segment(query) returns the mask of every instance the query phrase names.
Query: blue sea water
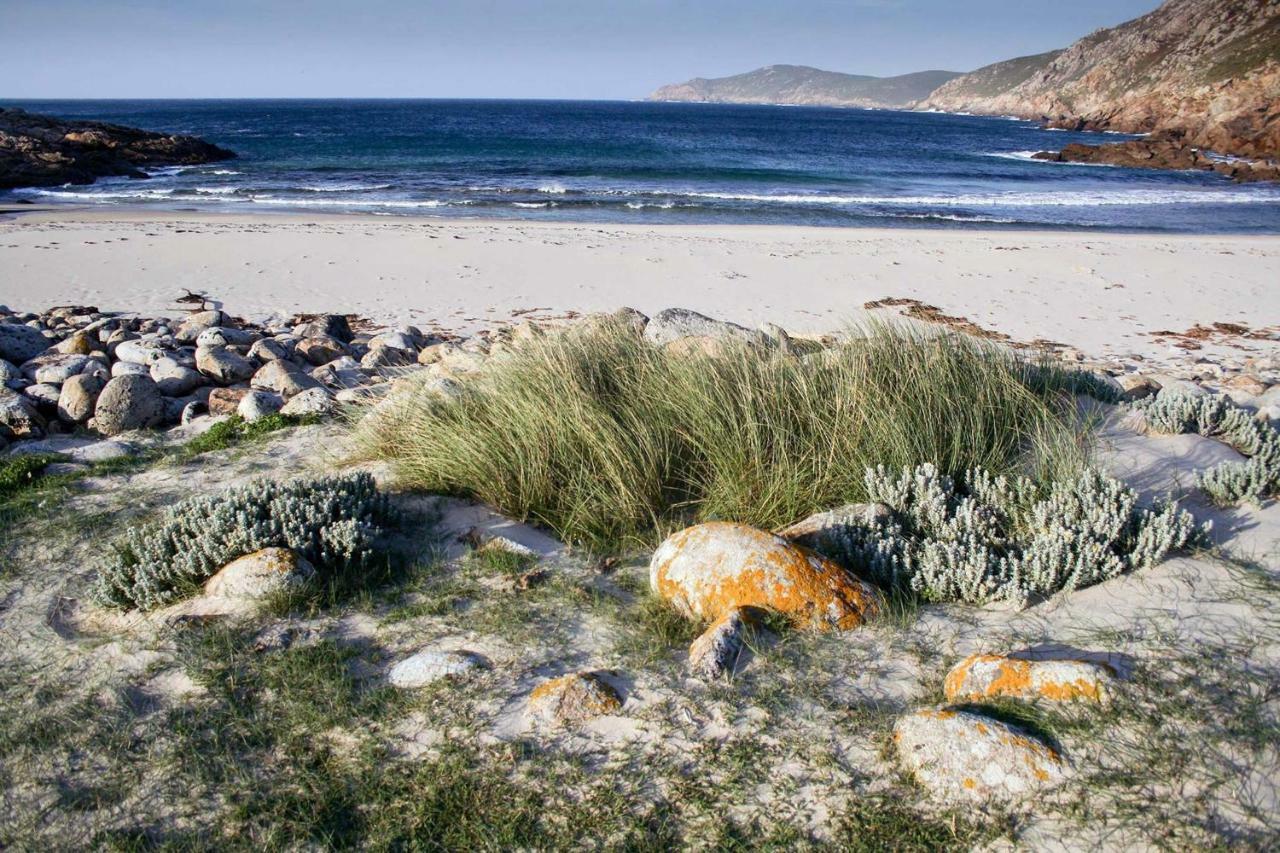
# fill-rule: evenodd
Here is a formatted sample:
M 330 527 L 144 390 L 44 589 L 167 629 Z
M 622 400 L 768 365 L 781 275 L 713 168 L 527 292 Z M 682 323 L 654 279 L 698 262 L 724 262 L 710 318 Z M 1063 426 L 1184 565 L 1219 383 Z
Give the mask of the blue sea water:
M 1280 186 L 1235 184 L 1212 173 L 1136 170 L 1032 161 L 1029 154 L 1075 141 L 1115 141 L 1122 136 L 1044 130 L 1032 122 L 986 117 L 826 108 L 611 102 L 324 100 L 203 101 L 45 101 L 5 102 L 32 111 L 101 120 L 203 137 L 240 153 L 236 160 L 190 168 L 159 170 L 150 180 L 107 179 L 90 186 L 16 191 L 32 200 L 227 211 L 311 211 L 644 223 L 786 223 L 837 226 L 1052 227 L 1170 232 L 1280 233 Z

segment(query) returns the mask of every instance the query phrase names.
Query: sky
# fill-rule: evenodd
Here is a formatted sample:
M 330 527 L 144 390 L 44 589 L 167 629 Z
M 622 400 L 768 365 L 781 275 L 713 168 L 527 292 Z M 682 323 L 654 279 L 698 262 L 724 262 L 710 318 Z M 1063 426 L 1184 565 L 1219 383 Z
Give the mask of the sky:
M 837 71 L 885 76 L 927 69 L 969 70 L 994 61 L 1061 47 L 1100 27 L 1113 25 L 1152 10 L 1157 0 L 863 0 L 231 0 L 0 0 L 0 99 L 144 97 L 420 97 L 636 99 L 667 83 L 739 73 L 767 64 L 804 64 Z

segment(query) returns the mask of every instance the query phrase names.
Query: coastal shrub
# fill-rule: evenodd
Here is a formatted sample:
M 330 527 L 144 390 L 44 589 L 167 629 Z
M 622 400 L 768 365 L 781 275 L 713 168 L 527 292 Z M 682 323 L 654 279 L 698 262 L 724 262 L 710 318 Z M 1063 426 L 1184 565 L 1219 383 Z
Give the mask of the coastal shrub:
M 896 468 L 930 462 L 948 474 L 979 468 L 1001 473 L 1033 464 L 1039 478 L 1079 468 L 1084 444 L 1068 400 L 1077 379 L 1044 366 L 1034 370 L 1008 351 L 958 334 L 925 333 L 884 323 L 855 330 L 844 343 L 806 355 L 785 355 L 760 345 L 724 339 L 708 349 L 651 347 L 627 325 L 603 323 L 531 340 L 492 360 L 448 398 L 426 389 L 394 396 L 364 418 L 358 432 L 365 456 L 392 461 L 404 483 L 427 490 L 467 495 L 491 504 L 509 515 L 546 524 L 567 540 L 610 549 L 630 540 L 644 544 L 689 521 L 728 519 L 770 529 L 830 506 L 867 499 L 863 470 L 881 464 Z
M 1200 474 L 1195 482 L 1217 505 L 1230 506 L 1246 501 L 1256 502 L 1280 494 L 1280 434 L 1268 423 L 1254 418 L 1250 413 L 1222 395 L 1197 396 L 1161 391 L 1157 396 L 1136 402 L 1133 408 L 1142 413 L 1150 431 L 1169 434 L 1194 433 L 1221 440 L 1249 459 L 1242 462 L 1224 462 Z
M 1137 494 L 1118 481 L 1086 468 L 1073 477 L 1042 484 L 1024 476 L 995 475 L 983 470 L 971 470 L 958 479 L 945 475 L 931 464 L 895 470 L 880 466 L 865 473 L 868 499 L 889 506 L 891 514 L 852 518 L 842 527 L 836 547 L 841 556 L 887 587 L 907 590 L 928 600 L 978 603 L 1001 600 L 1022 604 L 1054 593 L 1089 586 L 1130 571 L 1158 564 L 1168 553 L 1187 546 L 1203 535 L 1189 514 L 1166 502 L 1149 509 L 1137 507 Z
M 285 482 L 264 481 L 214 495 L 191 498 L 168 508 L 157 522 L 130 528 L 114 546 L 112 557 L 100 568 L 93 595 L 100 603 L 122 608 L 153 609 L 193 593 L 201 583 L 230 561 L 268 546 L 293 548 L 321 568 L 334 571 L 361 566 L 372 554 L 374 540 L 391 514 L 387 498 L 378 492 L 370 474 L 355 474 Z

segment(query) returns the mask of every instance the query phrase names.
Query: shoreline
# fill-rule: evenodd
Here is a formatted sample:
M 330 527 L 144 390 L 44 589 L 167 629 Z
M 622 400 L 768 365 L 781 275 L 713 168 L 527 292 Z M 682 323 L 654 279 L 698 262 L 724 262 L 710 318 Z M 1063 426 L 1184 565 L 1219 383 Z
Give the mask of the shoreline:
M 910 298 L 1019 342 L 1053 342 L 1097 356 L 1182 363 L 1201 356 L 1230 357 L 1277 349 L 1276 340 L 1198 339 L 1193 349 L 1183 340 L 1152 335 L 1224 323 L 1280 332 L 1280 236 L 1151 234 L 1016 230 L 879 228 L 746 224 L 695 225 L 675 224 L 630 225 L 317 213 L 216 213 L 19 205 L 0 209 L 0 302 L 18 310 L 37 310 L 52 304 L 95 304 L 106 310 L 174 313 L 183 289 L 206 292 L 232 313 L 259 320 L 272 315 L 329 311 L 358 314 L 380 323 L 411 323 L 465 333 L 537 315 L 609 311 L 627 305 L 648 313 L 677 305 L 750 326 L 772 321 L 802 333 L 831 333 L 861 316 L 867 302 Z

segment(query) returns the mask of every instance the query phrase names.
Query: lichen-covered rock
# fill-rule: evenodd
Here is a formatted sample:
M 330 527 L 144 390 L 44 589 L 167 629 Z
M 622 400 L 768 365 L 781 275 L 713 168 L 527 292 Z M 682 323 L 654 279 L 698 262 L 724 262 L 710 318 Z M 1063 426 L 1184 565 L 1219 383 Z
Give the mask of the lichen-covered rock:
M 286 548 L 269 547 L 241 557 L 226 565 L 205 582 L 204 591 L 208 597 L 260 599 L 268 595 L 302 586 L 316 573 L 312 564 L 296 552 Z
M 407 689 L 421 687 L 445 678 L 461 676 L 484 667 L 486 662 L 479 655 L 466 651 L 448 651 L 426 650 L 417 653 L 396 663 L 388 672 L 388 681 L 394 686 Z
M 296 346 L 297 355 L 314 365 L 323 365 L 349 354 L 347 347 L 341 342 L 335 338 L 327 335 L 318 335 L 302 339 Z
M 175 333 L 175 337 L 179 342 L 190 343 L 196 341 L 201 332 L 209 328 L 223 325 L 226 319 L 224 313 L 215 309 L 192 313 L 182 320 Z
M 1115 678 L 1114 670 L 1103 664 L 1077 660 L 1022 660 L 999 655 L 974 654 L 952 668 L 945 681 L 944 688 L 947 699 L 951 701 L 978 701 L 998 697 L 1032 700 L 1105 702 Z
M 893 738 L 903 767 L 936 798 L 954 804 L 1014 803 L 1059 784 L 1066 778 L 1068 768 L 1065 760 L 1056 750 L 1038 738 L 1016 727 L 975 713 L 946 708 L 920 710 L 902 717 L 895 726 Z
M 0 359 L 0 387 L 8 388 L 12 390 L 16 390 L 26 384 L 26 381 L 17 367 L 11 364 L 7 360 Z
M 861 540 L 858 534 L 892 516 L 892 509 L 882 504 L 850 504 L 831 510 L 815 514 L 778 531 L 778 535 L 787 540 L 811 549 L 838 562 L 851 562 Z
M 57 412 L 60 419 L 71 424 L 83 423 L 93 416 L 97 399 L 106 384 L 100 377 L 94 374 L 80 374 L 68 378 L 61 386 L 57 407 Z
M 532 715 L 551 722 L 566 724 L 580 723 L 602 715 L 613 713 L 621 708 L 622 702 L 616 691 L 595 672 L 586 671 L 572 673 L 542 682 L 530 693 L 529 710 Z
M 112 378 L 101 391 L 95 404 L 94 425 L 97 430 L 107 435 L 114 435 L 128 430 L 148 428 L 159 425 L 165 419 L 166 411 L 164 398 L 155 383 L 149 376 L 135 375 L 127 375 Z
M 745 642 L 751 619 L 749 610 L 745 608 L 733 608 L 723 615 L 690 645 L 688 661 L 690 672 L 696 677 L 710 681 L 732 672 Z
M 207 380 L 201 373 L 171 357 L 163 357 L 151 364 L 149 374 L 164 395 L 171 397 L 181 397 L 206 384 Z
M 319 388 L 321 383 L 290 362 L 282 359 L 274 359 L 267 362 L 254 373 L 250 381 L 251 387 L 258 390 L 275 392 L 287 400 L 304 391 Z
M 39 438 L 43 436 L 47 421 L 39 412 L 35 404 L 21 394 L 6 388 L 0 388 L 0 427 L 4 428 L 10 438 Z
M 253 343 L 247 354 L 248 358 L 264 363 L 270 361 L 288 359 L 292 356 L 293 348 L 293 342 L 272 338 L 262 338 Z
M 196 370 L 222 384 L 231 384 L 248 380 L 256 371 L 253 363 L 235 351 L 222 347 L 201 347 L 196 350 Z
M 205 328 L 197 336 L 195 341 L 197 348 L 210 347 L 243 346 L 250 346 L 259 338 L 258 334 L 252 331 L 222 326 Z
M 159 359 L 168 355 L 170 351 L 162 342 L 153 339 L 124 340 L 116 345 L 113 354 L 117 361 L 149 366 Z
M 732 323 L 716 320 L 689 309 L 672 308 L 661 311 L 650 319 L 645 326 L 643 334 L 644 339 L 654 345 L 662 346 L 683 338 L 715 338 L 730 337 L 742 340 L 754 340 L 760 336 L 750 330 Z
M 332 395 L 324 388 L 317 387 L 302 391 L 287 401 L 281 409 L 281 414 L 294 417 L 323 417 L 333 413 L 335 405 Z
M 81 330 L 72 334 L 52 347 L 53 351 L 63 354 L 87 355 L 98 348 L 98 341 L 96 337 L 85 331 Z
M 247 422 L 251 423 L 269 415 L 279 412 L 283 404 L 283 400 L 277 395 L 261 391 L 250 391 L 241 398 L 236 410 L 239 415 Z
M 29 360 L 21 366 L 22 373 L 33 383 L 61 384 L 72 376 L 80 374 L 96 362 L 86 355 L 51 353 L 47 353 Z
M 210 393 L 206 403 L 208 413 L 212 416 L 221 416 L 236 414 L 241 401 L 250 391 L 246 388 L 213 388 Z
M 691 527 L 672 535 L 657 548 L 650 563 L 651 588 L 688 617 L 715 621 L 735 607 L 756 607 L 787 615 L 796 624 L 820 629 L 857 627 L 877 609 L 878 595 L 874 589 L 828 559 L 773 534 L 740 524 L 714 522 Z
M 52 342 L 38 329 L 23 324 L 7 323 L 0 323 L 0 359 L 16 364 L 23 364 L 48 349 Z

